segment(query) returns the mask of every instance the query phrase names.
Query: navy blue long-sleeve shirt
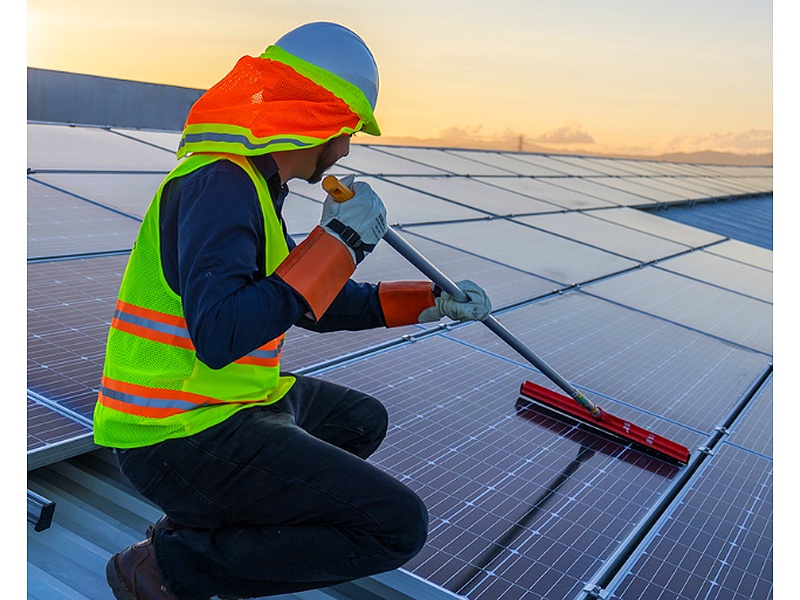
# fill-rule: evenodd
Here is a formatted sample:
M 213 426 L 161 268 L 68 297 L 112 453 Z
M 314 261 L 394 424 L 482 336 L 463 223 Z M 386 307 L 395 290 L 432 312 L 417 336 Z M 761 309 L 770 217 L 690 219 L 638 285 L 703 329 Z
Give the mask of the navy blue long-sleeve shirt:
M 306 317 L 308 307 L 300 295 L 275 275 L 266 276 L 264 251 L 266 244 L 262 211 L 254 184 L 242 169 L 230 162 L 218 161 L 169 182 L 162 193 L 160 220 L 162 265 L 167 283 L 181 297 L 185 319 L 199 359 L 212 368 L 221 368 L 285 332 L 293 325 L 317 331 L 354 330 L 385 326 L 376 285 L 349 280 L 324 315 L 315 322 Z M 262 155 L 251 159 L 267 181 L 290 251 L 296 244 L 287 233 L 281 214 L 282 205 L 288 193 L 288 187 L 280 183 L 277 166 L 270 155 Z

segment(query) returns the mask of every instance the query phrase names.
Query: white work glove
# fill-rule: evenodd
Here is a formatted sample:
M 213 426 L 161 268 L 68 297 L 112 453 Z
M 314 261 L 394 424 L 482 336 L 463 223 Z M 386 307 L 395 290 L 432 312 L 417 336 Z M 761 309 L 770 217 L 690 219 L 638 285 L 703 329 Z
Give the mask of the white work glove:
M 354 197 L 344 202 L 338 202 L 328 195 L 324 201 L 321 220 L 322 227 L 339 239 L 350 249 L 356 264 L 360 263 L 383 237 L 387 231 L 386 210 L 380 198 L 366 182 L 353 182 L 354 176 L 350 175 L 340 181 L 354 192 Z
M 435 300 L 435 305 L 424 310 L 419 316 L 419 323 L 437 321 L 445 316 L 455 321 L 483 320 L 491 313 L 491 301 L 483 289 L 469 279 L 457 282 L 458 287 L 469 297 L 467 302 L 458 302 L 451 295 L 444 291 Z

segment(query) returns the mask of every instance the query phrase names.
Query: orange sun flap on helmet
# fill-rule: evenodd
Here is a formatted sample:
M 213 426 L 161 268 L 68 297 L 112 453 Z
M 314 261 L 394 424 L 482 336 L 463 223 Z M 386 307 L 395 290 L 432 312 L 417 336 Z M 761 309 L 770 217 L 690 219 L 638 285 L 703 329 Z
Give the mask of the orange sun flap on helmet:
M 345 102 L 324 88 L 298 73 L 288 65 L 272 60 L 245 56 L 240 59 L 230 73 L 201 96 L 191 109 L 187 118 L 186 126 L 212 124 L 231 125 L 248 129 L 255 138 L 262 139 L 294 135 L 314 138 L 324 141 L 345 131 L 356 131 L 360 124 L 360 119 Z

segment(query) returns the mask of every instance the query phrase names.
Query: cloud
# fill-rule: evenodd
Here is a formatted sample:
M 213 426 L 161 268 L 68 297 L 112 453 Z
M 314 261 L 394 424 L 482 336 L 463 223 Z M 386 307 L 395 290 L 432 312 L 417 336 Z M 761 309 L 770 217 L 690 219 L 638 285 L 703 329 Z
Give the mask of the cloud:
M 658 144 L 658 151 L 666 153 L 681 152 L 694 152 L 710 150 L 740 154 L 756 154 L 771 153 L 773 149 L 773 130 L 764 130 L 751 129 L 743 132 L 729 132 L 723 133 L 713 132 L 691 135 L 673 136 Z
M 482 125 L 464 127 L 453 125 L 441 131 L 440 138 L 457 141 L 461 140 L 464 141 L 470 140 L 483 139 L 480 133 L 482 129 Z
M 533 141 L 546 144 L 591 144 L 595 143 L 594 138 L 588 133 L 576 122 L 571 124 L 567 124 L 534 138 Z

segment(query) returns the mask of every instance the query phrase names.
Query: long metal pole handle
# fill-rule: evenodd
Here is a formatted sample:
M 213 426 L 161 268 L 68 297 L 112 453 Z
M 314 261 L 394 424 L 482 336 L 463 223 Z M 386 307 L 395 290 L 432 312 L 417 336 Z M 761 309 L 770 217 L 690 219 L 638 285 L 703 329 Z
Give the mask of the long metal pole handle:
M 580 392 L 525 345 L 494 317 L 490 315 L 481 322 L 538 369 L 554 383 L 575 400 L 597 419 L 602 418 L 602 410 Z M 468 301 L 468 296 L 455 283 L 403 238 L 393 228 L 388 227 L 384 240 L 433 282 L 459 302 Z M 353 196 L 353 192 L 331 175 L 323 179 L 323 188 L 338 202 L 345 202 Z

